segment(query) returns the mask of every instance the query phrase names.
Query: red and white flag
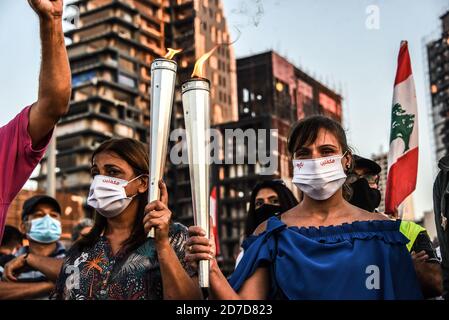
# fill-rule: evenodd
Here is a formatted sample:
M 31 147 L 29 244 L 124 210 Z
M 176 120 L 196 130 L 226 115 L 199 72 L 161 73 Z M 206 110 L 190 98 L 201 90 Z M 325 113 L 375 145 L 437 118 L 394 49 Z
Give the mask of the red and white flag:
M 220 249 L 218 233 L 217 210 L 217 204 L 216 187 L 213 187 L 213 188 L 210 195 L 210 215 L 212 219 L 212 226 L 213 234 L 215 239 L 216 251 L 216 253 L 217 257 L 220 253 Z
M 399 54 L 397 72 L 395 80 L 392 110 L 392 115 L 390 131 L 390 147 L 388 157 L 388 173 L 386 189 L 385 206 L 386 213 L 394 215 L 398 209 L 400 204 L 415 190 L 417 178 L 418 162 L 418 116 L 416 94 L 407 42 L 402 40 Z M 398 217 L 402 217 L 401 212 Z

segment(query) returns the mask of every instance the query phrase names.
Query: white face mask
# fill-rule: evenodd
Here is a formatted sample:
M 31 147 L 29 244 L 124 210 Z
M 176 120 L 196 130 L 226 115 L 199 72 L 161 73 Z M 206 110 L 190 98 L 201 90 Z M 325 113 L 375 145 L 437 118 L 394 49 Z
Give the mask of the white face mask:
M 314 159 L 293 160 L 293 164 L 294 170 L 292 182 L 303 192 L 313 199 L 316 200 L 328 200 L 343 185 L 347 177 L 342 166 L 341 160 L 345 155 L 334 156 Z
M 112 218 L 117 216 L 123 212 L 129 205 L 135 196 L 129 197 L 126 194 L 125 188 L 128 184 L 142 176 L 141 175 L 129 181 L 108 176 L 96 175 L 91 185 L 87 201 L 88 205 L 95 209 L 98 213 L 107 218 Z

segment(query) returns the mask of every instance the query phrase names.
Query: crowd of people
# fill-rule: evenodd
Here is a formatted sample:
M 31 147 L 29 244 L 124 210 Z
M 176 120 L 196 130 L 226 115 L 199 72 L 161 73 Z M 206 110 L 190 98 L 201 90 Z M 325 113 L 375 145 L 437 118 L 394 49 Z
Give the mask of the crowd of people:
M 340 123 L 323 116 L 315 116 L 300 120 L 292 127 L 288 142 L 288 150 L 292 158 L 293 174 L 292 182 L 301 195 L 298 200 L 282 180 L 260 181 L 251 193 L 244 237 L 234 271 L 229 278 L 222 273 L 216 257 L 215 239 L 205 237 L 206 232 L 197 226 L 187 226 L 174 222 L 168 204 L 170 194 L 163 180 L 159 182 L 161 198 L 148 204 L 149 155 L 146 146 L 140 142 L 129 138 L 107 140 L 94 151 L 91 160 L 92 181 L 86 203 L 95 210 L 94 219 L 82 221 L 73 229 L 71 248 L 65 248 L 61 241 L 61 207 L 56 199 L 45 195 L 34 196 L 24 202 L 19 229 L 5 224 L 8 207 L 41 159 L 57 122 L 67 112 L 70 95 L 70 71 L 62 31 L 62 1 L 29 1 L 40 17 L 42 45 L 42 62 L 38 101 L 21 112 L 5 126 L 0 128 L 0 160 L 3 167 L 0 171 L 0 299 L 59 299 L 63 300 L 108 299 L 227 299 L 447 299 L 449 287 L 449 249 L 447 229 L 449 182 L 449 155 L 438 163 L 441 170 L 434 184 L 434 207 L 439 246 L 437 251 L 426 230 L 414 222 L 399 220 L 396 212 L 389 215 L 376 211 L 380 203 L 379 176 L 381 169 L 375 162 L 353 154 Z M 206 294 L 198 285 L 198 265 L 201 260 L 210 260 L 210 288 Z M 155 238 L 146 237 L 151 228 L 155 228 Z

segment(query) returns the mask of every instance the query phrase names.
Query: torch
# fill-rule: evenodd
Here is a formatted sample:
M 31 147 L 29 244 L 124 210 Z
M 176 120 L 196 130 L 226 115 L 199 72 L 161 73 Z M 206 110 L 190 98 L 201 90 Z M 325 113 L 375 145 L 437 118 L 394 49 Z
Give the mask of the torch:
M 148 201 L 151 202 L 160 199 L 159 181 L 163 174 L 165 166 L 170 125 L 177 68 L 177 63 L 171 59 L 182 50 L 169 49 L 167 55 L 163 58 L 155 59 L 151 66 L 151 120 L 150 143 L 149 149 L 150 153 L 149 177 L 150 175 Z M 149 232 L 148 237 L 154 237 L 154 227 Z
M 210 188 L 209 183 L 210 161 L 210 98 L 210 81 L 202 77 L 204 63 L 212 54 L 216 47 L 209 52 L 201 57 L 196 63 L 192 78 L 182 84 L 182 99 L 186 131 L 187 150 L 188 155 L 194 219 L 194 223 L 206 232 L 206 237 L 210 238 L 209 220 L 210 218 Z M 206 260 L 199 261 L 199 283 L 201 288 L 209 288 L 209 278 L 210 262 Z

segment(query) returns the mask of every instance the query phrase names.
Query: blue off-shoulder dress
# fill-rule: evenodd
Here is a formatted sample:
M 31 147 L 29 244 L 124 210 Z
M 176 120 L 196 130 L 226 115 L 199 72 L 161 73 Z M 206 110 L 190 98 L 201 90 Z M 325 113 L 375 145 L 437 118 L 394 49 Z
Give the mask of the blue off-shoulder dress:
M 242 245 L 244 254 L 236 269 L 228 280 L 234 290 L 239 291 L 245 281 L 261 266 L 266 266 L 269 270 L 271 280 L 268 299 L 323 299 L 327 300 L 342 299 L 362 299 L 366 300 L 379 299 L 423 299 L 410 254 L 406 248 L 407 238 L 399 232 L 400 220 L 392 221 L 387 220 L 361 221 L 336 226 L 316 227 L 288 227 L 276 217 L 268 219 L 266 231 L 257 236 L 248 237 Z

